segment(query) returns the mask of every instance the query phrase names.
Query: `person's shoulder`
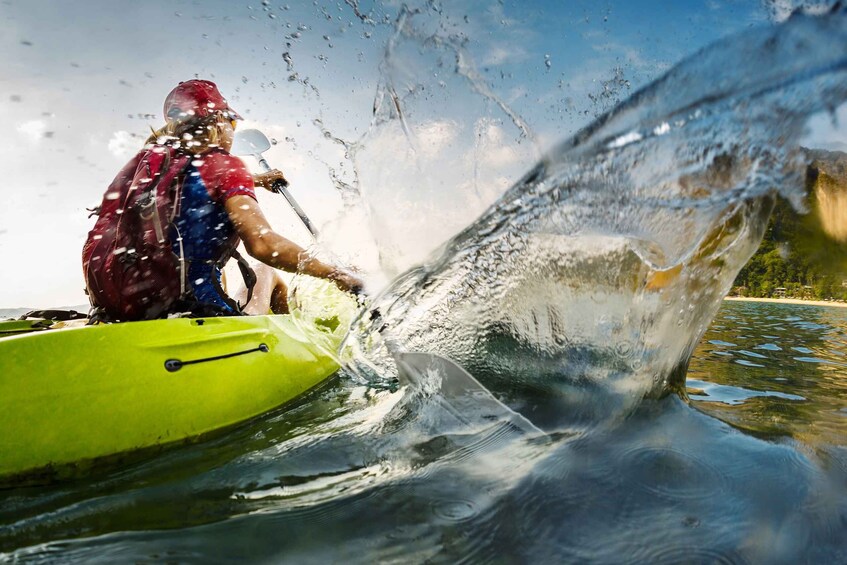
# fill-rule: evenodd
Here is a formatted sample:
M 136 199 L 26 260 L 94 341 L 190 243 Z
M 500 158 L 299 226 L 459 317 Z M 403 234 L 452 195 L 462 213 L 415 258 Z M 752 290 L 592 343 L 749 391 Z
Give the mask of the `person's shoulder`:
M 249 173 L 244 161 L 238 157 L 230 154 L 222 149 L 215 149 L 203 155 L 202 159 L 205 167 L 222 171 L 233 171 Z
M 223 201 L 233 196 L 240 195 L 246 195 L 255 198 L 253 177 L 242 160 L 221 149 L 216 149 L 202 156 L 203 164 L 201 168 L 201 174 L 216 194 L 216 199 Z

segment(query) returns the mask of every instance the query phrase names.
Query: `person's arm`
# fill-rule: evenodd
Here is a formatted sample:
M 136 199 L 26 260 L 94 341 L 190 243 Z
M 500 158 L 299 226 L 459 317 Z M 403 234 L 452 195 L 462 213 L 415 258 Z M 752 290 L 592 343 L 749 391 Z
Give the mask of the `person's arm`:
M 343 290 L 357 293 L 361 291 L 363 284 L 361 280 L 349 273 L 310 256 L 307 251 L 295 243 L 273 231 L 258 204 L 253 198 L 245 195 L 237 195 L 228 199 L 225 204 L 226 210 L 249 254 L 256 259 L 270 266 L 290 272 L 297 272 L 331 280 Z

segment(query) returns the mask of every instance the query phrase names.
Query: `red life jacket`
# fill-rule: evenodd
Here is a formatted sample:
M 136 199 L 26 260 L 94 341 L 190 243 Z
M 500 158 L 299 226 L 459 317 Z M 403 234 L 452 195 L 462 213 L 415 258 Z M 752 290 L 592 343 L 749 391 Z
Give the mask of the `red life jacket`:
M 83 267 L 87 290 L 91 304 L 112 319 L 125 321 L 161 318 L 186 292 L 184 275 L 179 256 L 174 253 L 170 233 L 173 220 L 178 215 L 182 177 L 191 157 L 168 146 L 157 145 L 141 151 L 125 166 L 106 191 L 99 210 L 99 218 L 89 234 L 83 249 Z

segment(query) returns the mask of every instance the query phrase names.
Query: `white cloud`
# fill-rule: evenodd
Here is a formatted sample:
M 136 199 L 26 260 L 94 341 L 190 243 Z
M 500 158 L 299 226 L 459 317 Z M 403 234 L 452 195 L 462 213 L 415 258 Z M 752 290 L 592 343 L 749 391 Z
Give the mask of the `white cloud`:
M 108 143 L 107 147 L 110 153 L 119 158 L 125 158 L 129 157 L 139 150 L 140 143 L 136 135 L 126 131 L 115 131 Z
M 518 63 L 526 60 L 530 57 L 526 50 L 519 46 L 514 44 L 504 47 L 499 44 L 489 45 L 480 58 L 480 65 L 483 67 L 495 66 Z
M 805 13 L 817 15 L 828 12 L 831 8 L 832 2 L 827 0 L 823 0 L 816 2 L 801 2 L 797 0 L 768 0 L 767 6 L 771 19 L 776 22 L 782 22 L 789 18 L 795 10 L 800 9 Z
M 519 155 L 511 141 L 507 139 L 506 133 L 502 127 L 490 119 L 484 118 L 478 120 L 475 128 L 478 136 L 477 145 L 473 150 L 477 155 L 479 165 L 489 169 L 500 170 L 508 169 L 522 160 L 522 155 Z
M 23 123 L 17 126 L 17 131 L 25 135 L 32 142 L 38 142 L 42 137 L 43 139 L 46 129 L 46 123 L 41 120 L 32 120 Z
M 460 126 L 456 122 L 448 120 L 436 120 L 432 121 L 428 121 L 416 127 L 415 131 L 419 148 L 427 158 L 436 156 L 451 144 L 455 142 L 460 131 Z
M 834 112 L 823 112 L 813 115 L 806 124 L 806 132 L 800 143 L 804 147 L 833 150 L 843 150 L 847 145 L 847 103 L 840 105 Z
M 771 19 L 777 22 L 781 22 L 787 19 L 791 14 L 795 8 L 794 3 L 790 0 L 772 0 L 769 4 L 768 8 L 770 13 Z

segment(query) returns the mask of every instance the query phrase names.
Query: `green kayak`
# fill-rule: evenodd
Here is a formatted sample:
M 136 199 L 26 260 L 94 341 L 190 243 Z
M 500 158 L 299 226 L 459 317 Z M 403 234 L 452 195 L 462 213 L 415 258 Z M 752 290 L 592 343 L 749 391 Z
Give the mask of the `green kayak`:
M 194 319 L 183 318 L 53 329 L 63 323 L 0 321 L 0 485 L 22 484 L 76 475 L 103 460 L 121 460 L 121 455 L 193 439 L 262 414 L 291 401 L 328 379 L 339 367 L 333 355 L 356 308 L 353 301 L 338 291 L 307 315 L 276 315 Z

